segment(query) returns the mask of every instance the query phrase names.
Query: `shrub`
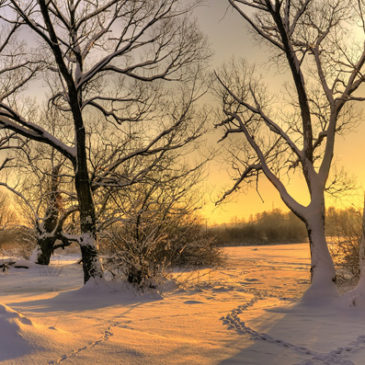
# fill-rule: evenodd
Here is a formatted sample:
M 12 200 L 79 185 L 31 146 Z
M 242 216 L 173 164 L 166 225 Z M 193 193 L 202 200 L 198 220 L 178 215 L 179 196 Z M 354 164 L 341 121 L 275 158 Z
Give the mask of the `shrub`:
M 112 273 L 113 277 L 120 277 L 124 276 L 130 283 L 138 287 L 155 287 L 163 272 L 166 265 L 166 261 L 162 254 L 167 243 L 163 236 L 157 234 L 155 229 L 145 234 L 141 237 L 136 237 L 129 232 L 127 227 L 113 227 L 108 233 L 109 243 L 108 247 L 109 255 L 106 261 L 105 268 Z
M 335 210 L 334 208 L 330 208 L 327 215 L 326 233 L 330 236 L 330 250 L 337 270 L 337 277 L 339 284 L 355 281 L 359 278 L 360 271 L 359 262 L 359 245 L 361 237 L 361 212 L 351 208 L 344 210 Z
M 212 266 L 222 263 L 222 257 L 221 252 L 216 245 L 216 240 L 214 236 L 204 231 L 204 230 L 200 224 L 196 222 L 187 220 L 183 223 L 181 223 L 170 230 L 168 236 L 170 240 L 170 248 L 169 252 L 170 256 L 170 261 L 173 266 Z
M 124 277 L 132 284 L 140 288 L 149 287 L 155 287 L 165 278 L 167 267 L 179 265 L 197 266 L 204 265 L 211 266 L 219 263 L 221 259 L 220 251 L 214 244 L 214 239 L 206 234 L 201 227 L 195 221 L 181 218 L 177 219 L 170 217 L 161 222 L 146 220 L 136 228 L 136 224 L 129 224 L 114 226 L 107 234 L 107 250 L 109 254 L 105 264 L 106 269 L 115 277 Z
M 17 226 L 19 227 L 14 227 L 0 231 L 0 247 L 4 255 L 12 256 L 17 257 L 21 257 L 25 259 L 29 259 L 36 245 L 35 239 L 32 230 L 24 226 Z

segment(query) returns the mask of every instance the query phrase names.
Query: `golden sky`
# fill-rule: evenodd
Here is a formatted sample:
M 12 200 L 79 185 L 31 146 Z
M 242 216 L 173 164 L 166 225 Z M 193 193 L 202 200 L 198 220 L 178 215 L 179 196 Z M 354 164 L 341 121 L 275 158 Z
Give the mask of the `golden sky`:
M 257 42 L 253 37 L 243 20 L 233 10 L 228 7 L 228 1 L 220 0 L 206 0 L 202 7 L 196 11 L 197 19 L 202 30 L 207 36 L 211 47 L 214 53 L 213 60 L 213 65 L 218 68 L 221 64 L 229 60 L 233 57 L 242 57 L 251 63 L 266 69 L 268 52 L 264 45 Z M 214 203 L 223 191 L 230 188 L 232 184 L 229 169 L 229 164 L 223 160 L 218 158 L 208 166 L 208 175 L 204 185 L 206 206 L 202 209 L 202 214 L 210 225 L 244 219 L 248 219 L 251 215 L 274 208 L 286 209 L 278 194 L 271 184 L 263 179 L 259 189 L 263 202 L 259 197 L 254 187 L 242 186 L 239 192 L 234 194 L 224 203 L 216 208 Z M 362 191 L 365 187 L 365 119 L 356 129 L 347 132 L 345 136 L 338 136 L 335 152 L 335 165 L 339 171 L 342 167 L 349 177 L 353 178 L 359 189 L 349 192 L 346 196 L 339 198 L 332 198 L 328 196 L 326 202 L 327 206 L 334 205 L 340 207 L 354 206 L 361 207 L 362 203 Z M 303 204 L 306 200 L 306 192 L 299 180 L 294 178 L 287 187 Z M 269 81 L 277 84 L 279 89 L 282 83 L 281 76 L 275 75 Z M 218 133 L 208 138 L 210 143 L 214 142 L 220 137 Z
M 270 67 L 267 62 L 270 51 L 260 42 L 253 35 L 241 17 L 236 14 L 228 5 L 228 0 L 205 0 L 202 5 L 197 9 L 195 14 L 201 30 L 206 34 L 211 48 L 214 53 L 212 60 L 213 67 L 217 68 L 225 62 L 229 61 L 234 57 L 238 58 L 242 57 L 262 71 L 265 76 L 269 76 L 269 82 L 273 85 L 277 84 L 279 89 L 282 85 L 284 75 L 276 73 L 270 74 Z M 233 194 L 223 203 L 217 207 L 213 204 L 220 198 L 224 191 L 230 189 L 233 183 L 229 163 L 218 156 L 215 160 L 208 165 L 206 174 L 207 178 L 203 181 L 204 199 L 205 205 L 201 212 L 209 225 L 231 222 L 237 220 L 247 219 L 256 213 L 275 208 L 286 209 L 276 190 L 263 178 L 259 186 L 260 194 L 263 200 L 259 196 L 254 188 L 243 185 L 239 192 Z M 338 136 L 335 154 L 336 165 L 339 169 L 343 167 L 350 177 L 354 178 L 359 189 L 340 199 L 327 198 L 327 206 L 334 205 L 341 207 L 353 205 L 359 208 L 362 204 L 362 191 L 365 187 L 365 165 L 364 161 L 365 151 L 365 120 L 357 128 L 343 136 Z M 292 179 L 288 187 L 304 204 L 306 197 L 306 191 L 297 179 Z M 213 133 L 206 139 L 209 146 L 220 148 L 216 143 L 221 135 L 219 131 Z

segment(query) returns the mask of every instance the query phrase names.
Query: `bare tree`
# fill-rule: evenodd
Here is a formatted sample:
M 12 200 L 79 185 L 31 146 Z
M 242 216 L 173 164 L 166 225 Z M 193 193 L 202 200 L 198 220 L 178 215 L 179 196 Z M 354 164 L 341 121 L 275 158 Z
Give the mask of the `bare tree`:
M 128 110 L 123 107 L 132 100 L 128 90 L 132 90 L 124 85 L 136 82 L 140 85 L 135 91 L 142 90 L 142 84 L 155 85 L 158 80 L 181 82 L 194 82 L 196 66 L 207 57 L 203 51 L 204 41 L 194 24 L 188 20 L 191 8 L 179 0 L 126 0 L 122 1 L 108 0 L 94 2 L 69 0 L 61 1 L 30 0 L 26 1 L 9 0 L 3 16 L 9 24 L 20 25 L 35 35 L 46 57 L 42 65 L 46 65 L 45 76 L 51 80 L 51 95 L 49 102 L 57 107 L 71 122 L 74 127 L 74 139 L 72 143 L 57 138 L 48 131 L 26 117 L 3 98 L 0 104 L 1 125 L 31 139 L 45 143 L 53 147 L 72 162 L 80 216 L 80 234 L 79 243 L 81 248 L 85 282 L 92 278 L 102 277 L 102 270 L 98 259 L 95 208 L 92 193 L 88 164 L 86 139 L 87 131 L 87 112 L 92 110 L 116 125 L 121 125 L 125 122 L 138 122 L 145 113 L 144 102 L 133 95 L 134 107 Z M 179 115 L 175 115 L 155 135 L 150 129 L 150 140 L 139 149 L 138 154 L 144 154 L 148 152 L 167 136 L 174 134 L 175 129 L 186 122 L 185 116 L 191 105 Z M 13 20 L 20 17 L 18 23 Z
M 2 175 L 0 186 L 4 186 L 14 197 L 17 204 L 18 213 L 24 223 L 22 230 L 27 233 L 31 240 L 36 242 L 37 247 L 36 263 L 48 266 L 52 254 L 56 248 L 69 246 L 71 243 L 64 234 L 64 226 L 69 216 L 78 210 L 76 196 L 72 187 L 72 170 L 64 157 L 48 146 L 29 141 L 23 147 L 16 150 L 12 149 L 7 152 L 8 157 L 11 161 Z
M 289 92 L 292 103 L 287 102 L 280 96 L 280 110 L 274 107 L 273 96 L 268 96 L 265 85 L 255 76 L 255 72 L 245 64 L 235 64 L 216 74 L 223 115 L 219 126 L 225 130 L 224 139 L 238 133 L 244 136 L 245 144 L 236 166 L 239 175 L 234 186 L 226 195 L 236 190 L 243 181 L 255 181 L 262 172 L 278 191 L 282 200 L 306 225 L 310 242 L 312 283 L 310 293 L 322 297 L 335 294 L 335 269 L 327 247 L 324 228 L 325 222 L 325 199 L 324 195 L 334 153 L 335 137 L 354 118 L 351 114 L 353 102 L 365 100 L 357 92 L 365 80 L 363 73 L 365 60 L 363 36 L 365 28 L 364 1 L 271 0 L 229 0 L 229 4 L 243 19 L 263 42 L 271 48 L 280 65 L 285 65 L 291 77 Z M 282 170 L 286 171 L 294 169 L 302 174 L 309 193 L 309 204 L 305 206 L 288 190 Z M 362 36 L 358 43 L 353 35 L 355 31 Z

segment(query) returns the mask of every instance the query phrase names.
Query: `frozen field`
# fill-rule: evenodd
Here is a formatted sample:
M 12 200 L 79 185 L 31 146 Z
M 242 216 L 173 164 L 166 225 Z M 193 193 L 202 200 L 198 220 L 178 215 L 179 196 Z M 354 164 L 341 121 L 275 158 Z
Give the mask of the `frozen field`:
M 33 266 L 29 270 L 15 269 L 0 274 L 0 364 L 7 364 L 169 364 L 302 364 L 365 364 L 365 313 L 334 305 L 329 307 L 311 308 L 295 305 L 309 284 L 309 250 L 306 244 L 224 248 L 227 259 L 225 267 L 216 269 L 173 273 L 175 280 L 180 282 L 180 286 L 168 285 L 159 294 L 151 292 L 139 294 L 130 289 L 103 284 L 81 288 L 81 266 L 59 257 L 48 267 Z

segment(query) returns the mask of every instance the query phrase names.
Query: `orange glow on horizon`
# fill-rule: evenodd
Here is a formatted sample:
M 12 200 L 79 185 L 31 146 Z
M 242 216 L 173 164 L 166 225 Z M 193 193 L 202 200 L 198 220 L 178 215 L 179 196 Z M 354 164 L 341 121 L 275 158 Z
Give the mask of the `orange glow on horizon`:
M 214 52 L 213 64 L 217 70 L 223 62 L 228 62 L 234 55 L 238 60 L 241 56 L 251 64 L 255 64 L 257 70 L 264 73 L 269 86 L 277 92 L 281 91 L 285 76 L 285 72 L 273 71 L 268 64 L 269 58 L 267 48 L 260 42 L 253 38 L 248 26 L 229 6 L 220 0 L 211 0 L 197 10 L 197 16 L 201 28 L 206 34 Z M 263 201 L 259 197 L 254 186 L 248 187 L 243 184 L 241 190 L 231 195 L 227 201 L 216 207 L 214 203 L 221 197 L 223 192 L 231 188 L 234 182 L 227 172 L 228 163 L 215 161 L 205 183 L 204 192 L 205 205 L 200 213 L 209 225 L 227 223 L 239 220 L 247 220 L 251 216 L 263 211 L 269 211 L 275 208 L 287 210 L 278 193 L 269 182 L 262 179 L 259 188 Z M 326 195 L 326 207 L 333 206 L 340 209 L 351 207 L 358 209 L 362 207 L 365 187 L 365 145 L 364 141 L 365 132 L 365 116 L 361 116 L 364 120 L 360 120 L 359 126 L 341 136 L 337 136 L 335 147 L 334 163 L 332 168 L 343 169 L 354 182 L 357 187 L 355 190 L 336 198 Z M 286 185 L 289 191 L 304 205 L 309 204 L 305 185 L 298 180 L 295 179 Z M 351 34 L 354 40 L 360 40 L 365 37 L 355 30 Z M 208 141 L 213 145 L 218 139 Z M 360 103 L 356 106 L 361 107 L 364 103 Z M 364 91 L 360 90 L 363 96 Z
M 210 226 L 218 224 L 229 223 L 242 220 L 248 220 L 250 216 L 265 211 L 269 211 L 275 208 L 285 211 L 289 210 L 281 200 L 279 194 L 271 184 L 264 178 L 262 178 L 259 187 L 259 196 L 254 185 L 250 187 L 243 183 L 240 190 L 234 193 L 218 206 L 215 206 L 215 202 L 222 196 L 223 192 L 231 188 L 234 182 L 228 172 L 230 166 L 221 162 L 215 161 L 204 184 L 204 189 L 205 193 L 204 200 L 205 204 L 201 211 L 202 216 Z M 361 209 L 363 204 L 363 196 L 365 188 L 365 165 L 364 161 L 365 151 L 365 145 L 363 141 L 365 134 L 365 120 L 360 126 L 348 132 L 343 136 L 337 137 L 333 168 L 343 169 L 354 182 L 356 189 L 336 197 L 326 194 L 326 204 L 327 208 L 331 206 L 341 209 L 352 207 L 356 209 Z M 299 181 L 299 179 L 293 179 L 286 185 L 288 189 L 299 202 L 304 205 L 308 205 L 308 197 L 304 183 Z

